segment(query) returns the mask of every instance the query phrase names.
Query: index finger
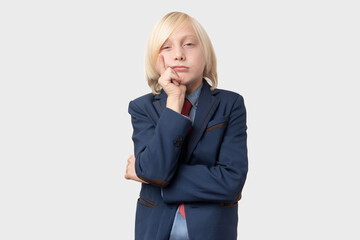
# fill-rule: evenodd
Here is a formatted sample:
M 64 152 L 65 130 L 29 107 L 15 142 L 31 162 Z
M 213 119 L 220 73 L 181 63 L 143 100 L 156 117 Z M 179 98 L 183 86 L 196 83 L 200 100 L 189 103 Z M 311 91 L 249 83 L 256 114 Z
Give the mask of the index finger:
M 165 73 L 166 67 L 165 69 L 165 64 L 163 56 L 160 54 L 159 53 L 156 64 L 156 68 L 157 72 L 161 75 L 163 74 L 164 71 Z

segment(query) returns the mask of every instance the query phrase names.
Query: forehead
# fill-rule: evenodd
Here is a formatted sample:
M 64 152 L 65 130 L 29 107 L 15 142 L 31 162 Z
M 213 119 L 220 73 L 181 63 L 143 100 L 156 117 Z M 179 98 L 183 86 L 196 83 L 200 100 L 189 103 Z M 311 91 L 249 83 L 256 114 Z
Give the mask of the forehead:
M 180 40 L 186 38 L 193 38 L 198 39 L 197 36 L 197 35 L 193 27 L 190 23 L 185 23 L 173 31 L 173 33 L 171 34 L 167 40 Z

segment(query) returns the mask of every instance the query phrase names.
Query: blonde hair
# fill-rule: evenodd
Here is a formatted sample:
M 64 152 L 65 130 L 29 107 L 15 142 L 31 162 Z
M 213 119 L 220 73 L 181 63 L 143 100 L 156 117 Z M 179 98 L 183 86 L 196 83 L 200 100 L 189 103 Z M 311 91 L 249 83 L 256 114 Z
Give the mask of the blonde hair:
M 205 64 L 203 76 L 210 84 L 212 90 L 216 88 L 218 83 L 217 74 L 217 65 L 215 53 L 210 39 L 206 32 L 197 20 L 186 14 L 181 12 L 171 12 L 164 16 L 154 27 L 149 37 L 147 44 L 145 56 L 145 73 L 148 84 L 154 94 L 159 94 L 161 90 L 161 86 L 158 84 L 159 74 L 156 70 L 156 61 L 162 45 L 174 31 L 186 23 L 190 23 L 194 29 L 204 52 Z

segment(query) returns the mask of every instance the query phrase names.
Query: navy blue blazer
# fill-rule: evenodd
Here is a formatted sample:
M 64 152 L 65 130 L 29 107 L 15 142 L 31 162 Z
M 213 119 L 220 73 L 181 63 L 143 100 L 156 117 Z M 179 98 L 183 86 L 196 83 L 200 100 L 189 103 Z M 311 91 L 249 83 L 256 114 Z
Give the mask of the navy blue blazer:
M 133 136 L 135 159 L 135 168 L 137 176 L 151 184 L 142 184 L 136 212 L 135 239 L 142 240 L 161 240 L 168 239 L 176 211 L 180 203 L 185 203 L 185 209 L 188 231 L 190 240 L 204 239 L 209 240 L 236 240 L 237 236 L 238 210 L 237 202 L 241 199 L 241 192 L 248 172 L 246 111 L 242 95 L 233 92 L 217 89 L 211 91 L 210 87 L 205 80 L 199 97 L 198 106 L 191 133 L 187 141 L 185 139 L 191 125 L 190 121 L 176 112 L 166 107 L 167 94 L 163 91 L 157 96 L 151 93 L 138 98 L 130 102 L 129 107 L 133 128 Z

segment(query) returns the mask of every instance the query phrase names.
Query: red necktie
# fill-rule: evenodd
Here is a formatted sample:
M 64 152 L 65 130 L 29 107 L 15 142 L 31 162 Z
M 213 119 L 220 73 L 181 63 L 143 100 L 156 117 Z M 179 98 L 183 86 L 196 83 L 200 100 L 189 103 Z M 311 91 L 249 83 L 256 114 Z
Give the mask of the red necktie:
M 189 114 L 192 107 L 192 106 L 191 102 L 187 99 L 185 99 L 181 113 L 183 115 L 187 117 L 191 120 Z M 186 136 L 186 138 L 187 140 L 189 136 L 192 129 L 192 126 L 190 126 L 190 128 Z
M 190 118 L 189 114 L 192 107 L 192 106 L 191 102 L 187 99 L 185 99 L 181 113 L 181 114 L 186 116 Z
M 185 99 L 184 104 L 182 109 L 181 114 L 187 116 L 189 118 L 190 118 L 189 114 L 192 107 L 192 106 L 191 102 L 187 99 Z M 185 218 L 183 219 L 186 219 L 185 214 L 184 204 L 180 204 L 179 209 L 180 214 Z M 192 128 L 191 126 L 187 135 L 189 135 L 190 132 Z

